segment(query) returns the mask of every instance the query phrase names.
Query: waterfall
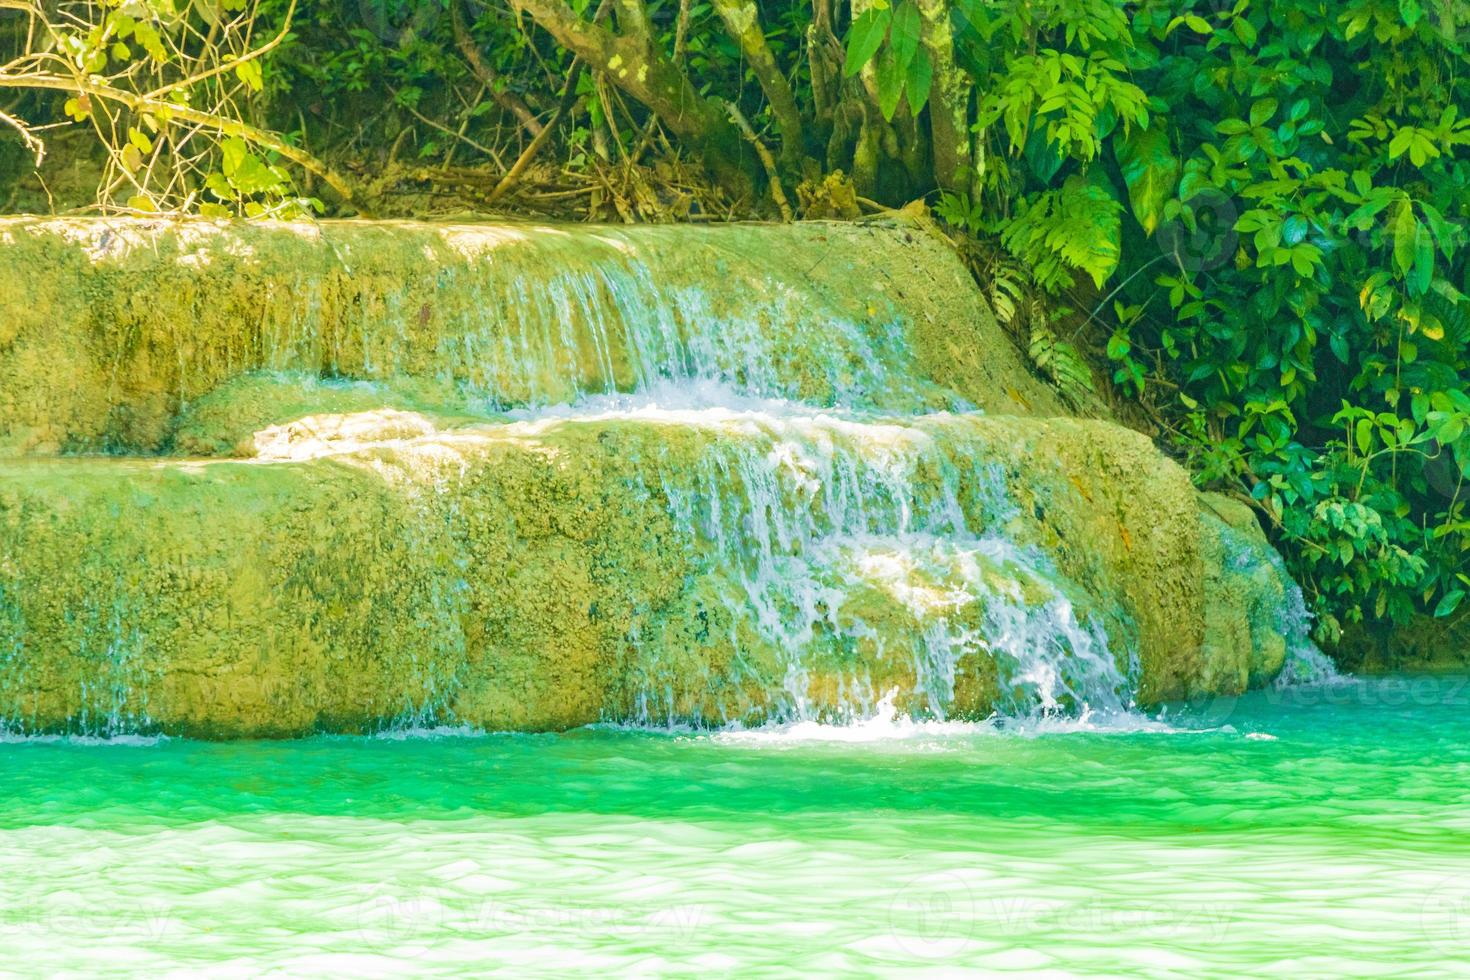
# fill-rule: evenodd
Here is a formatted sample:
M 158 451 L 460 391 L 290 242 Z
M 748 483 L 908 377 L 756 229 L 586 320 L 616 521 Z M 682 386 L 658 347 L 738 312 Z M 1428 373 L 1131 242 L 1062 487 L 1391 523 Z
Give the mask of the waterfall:
M 942 719 L 976 709 L 957 702 L 956 679 L 964 670 L 989 672 L 984 710 L 1011 715 L 1120 714 L 1130 709 L 1140 667 L 1120 610 L 1104 607 L 1063 578 L 1041 548 L 1017 544 L 1006 529 L 1018 516 L 999 465 L 965 429 L 976 414 L 880 415 L 849 406 L 821 409 L 794 402 L 752 398 L 710 378 L 694 376 L 677 389 L 663 383 L 624 396 L 586 398 L 576 405 L 516 413 L 525 432 L 549 425 L 625 422 L 661 427 L 670 446 L 697 432 L 701 448 L 693 459 L 666 452 L 647 462 L 658 483 L 640 490 L 661 500 L 685 538 L 707 595 L 728 613 L 722 625 L 735 662 L 723 676 L 690 667 L 688 652 L 634 635 L 633 693 L 626 720 L 648 725 L 804 721 L 851 722 L 871 718 L 896 687 L 900 706 L 912 716 Z
M 718 383 L 756 398 L 789 399 L 825 406 L 867 407 L 906 411 L 969 406 L 963 399 L 923 378 L 916 369 L 901 313 L 876 289 L 865 304 L 834 301 L 813 291 L 799 270 L 781 269 L 780 257 L 712 251 L 704 278 L 733 277 L 719 288 L 669 271 L 666 255 L 642 253 L 609 229 L 592 240 L 549 234 L 518 243 L 515 262 L 489 257 L 467 266 L 440 269 L 436 292 L 457 298 L 453 303 L 425 303 L 398 296 L 328 344 L 321 303 L 306 303 L 270 345 L 269 366 L 291 370 L 306 357 L 325 357 L 336 371 L 391 377 L 413 371 L 426 326 L 433 324 L 436 372 L 492 411 L 564 404 L 585 396 L 647 390 L 697 379 Z M 309 297 L 322 290 L 319 273 L 299 277 L 293 290 Z
M 1230 552 L 1182 470 L 1141 435 L 1105 422 L 1063 418 L 1056 396 L 1027 371 L 952 252 L 918 231 L 851 226 L 587 229 L 443 225 L 244 226 L 135 224 L 125 232 L 18 227 L 0 265 L 77 249 L 77 287 L 54 316 L 26 319 L 0 355 L 0 436 L 15 455 L 0 460 L 0 725 L 112 735 L 144 729 L 226 736 L 449 725 L 542 729 L 595 722 L 744 728 L 770 723 L 1130 717 L 1136 705 L 1270 681 L 1278 674 L 1317 670 L 1300 595 L 1248 527 Z

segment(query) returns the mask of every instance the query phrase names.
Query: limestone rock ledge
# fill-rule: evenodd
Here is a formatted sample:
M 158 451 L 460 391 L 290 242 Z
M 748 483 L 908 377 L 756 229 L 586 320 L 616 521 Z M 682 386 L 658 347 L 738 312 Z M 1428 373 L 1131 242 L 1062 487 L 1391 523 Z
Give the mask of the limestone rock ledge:
M 758 721 L 783 681 L 780 651 L 762 645 L 734 607 L 711 541 L 673 516 L 667 474 L 697 472 L 701 455 L 744 437 L 719 424 L 678 426 L 639 420 L 555 421 L 459 426 L 417 435 L 396 416 L 373 415 L 327 428 L 347 437 L 310 458 L 292 450 L 278 460 L 26 459 L 0 464 L 0 717 L 25 730 L 95 730 L 107 723 L 208 737 L 283 736 L 319 731 L 363 731 L 413 719 L 448 719 L 495 729 L 558 729 L 604 719 L 635 717 L 651 689 L 682 719 Z M 994 459 L 1013 507 L 1004 518 L 1007 537 L 1047 553 L 1084 604 L 1103 612 L 1116 649 L 1137 644 L 1141 702 L 1238 692 L 1280 669 L 1279 649 L 1250 619 L 1252 605 L 1271 601 L 1275 580 L 1222 565 L 1218 521 L 1203 516 L 1185 474 L 1140 436 L 1106 423 L 970 415 L 911 420 L 895 435 L 941 447 L 944 460 Z M 877 688 L 914 689 L 914 663 L 862 644 L 813 656 L 810 694 L 815 701 L 837 696 L 839 677 L 860 668 Z M 983 718 L 997 700 L 995 664 L 982 654 L 960 662 L 950 714 Z M 912 633 L 905 604 L 880 591 L 854 592 L 836 616 L 862 615 L 879 632 Z M 952 489 L 977 527 L 990 490 L 962 471 Z
M 797 540 L 778 556 L 849 578 L 818 595 L 802 692 L 818 710 L 841 701 L 853 681 L 917 699 L 923 665 L 888 641 L 925 632 L 916 604 L 953 597 L 947 574 L 1007 578 L 997 558 L 937 546 L 932 567 L 916 568 L 892 529 L 873 531 L 841 481 L 856 472 L 895 514 L 913 500 L 952 507 L 968 535 L 992 535 L 1036 555 L 1057 601 L 1106 634 L 1140 704 L 1242 691 L 1281 670 L 1280 599 L 1289 589 L 1251 517 L 1210 505 L 1146 438 L 1109 422 L 1069 419 L 1048 387 L 1028 372 L 953 253 L 919 229 L 852 225 L 591 228 L 368 222 L 258 225 L 138 220 L 0 219 L 0 724 L 30 730 L 152 729 L 210 737 L 282 736 L 445 719 L 497 729 L 558 729 L 609 718 L 660 718 L 759 722 L 793 683 L 787 653 L 741 599 L 752 587 L 738 541 L 710 531 L 717 481 L 739 497 L 749 460 L 785 474 L 735 527 L 737 539 L 778 510 L 788 518 L 849 508 L 828 556 Z M 689 388 L 693 377 L 757 405 L 682 414 L 546 409 L 590 394 Z M 981 644 L 955 662 L 946 712 L 981 717 L 1007 698 L 997 653 Z M 957 609 L 945 628 L 971 629 L 975 608 Z M 1025 592 L 1024 575 L 996 587 Z

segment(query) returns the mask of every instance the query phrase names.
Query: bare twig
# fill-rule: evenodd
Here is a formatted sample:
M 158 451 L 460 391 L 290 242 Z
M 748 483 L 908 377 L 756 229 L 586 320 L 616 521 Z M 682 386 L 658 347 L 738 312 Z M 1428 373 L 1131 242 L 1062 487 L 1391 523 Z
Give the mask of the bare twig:
M 532 140 L 488 196 L 487 203 L 492 204 L 505 194 L 516 182 L 560 123 L 575 100 L 577 83 L 583 70 L 583 61 L 579 58 L 574 61 L 559 105 L 552 119 Z
M 739 108 L 734 102 L 725 102 L 731 119 L 745 137 L 753 146 L 768 176 L 772 196 L 780 211 L 785 222 L 792 222 L 794 217 L 780 180 L 773 156 L 760 140 Z
M 35 156 L 35 166 L 39 167 L 45 158 L 45 144 L 40 138 L 36 137 L 28 125 L 16 117 L 4 112 L 0 112 L 0 122 L 16 130 L 24 144 Z
M 296 9 L 298 0 L 290 0 L 279 32 L 268 43 L 249 50 L 239 57 L 222 62 L 207 69 L 150 91 L 144 94 L 145 98 L 158 99 L 172 91 L 194 85 L 200 82 L 235 70 L 242 65 L 259 59 L 283 43 L 289 34 Z
M 413 107 L 400 102 L 413 116 L 425 124 L 480 152 L 496 162 L 496 166 L 503 168 L 504 164 L 499 155 L 495 150 L 480 143 L 468 137 L 462 128 L 458 132 L 424 115 Z M 389 90 L 397 97 L 398 91 L 389 86 Z M 467 125 L 468 116 L 464 121 Z
M 237 136 L 270 150 L 321 177 L 348 202 L 361 209 L 354 186 L 332 168 L 309 153 L 285 142 L 277 136 L 236 119 L 119 89 L 83 78 L 69 78 L 44 74 L 19 76 L 0 76 L 0 88 L 43 89 L 77 93 L 119 104 L 135 111 L 150 113 L 161 119 L 177 119 L 198 124 L 226 136 Z
M 503 109 L 513 115 L 533 138 L 542 132 L 543 126 L 523 100 L 507 89 L 497 73 L 486 64 L 465 23 L 457 0 L 453 0 L 450 4 L 452 26 L 457 44 L 473 73 L 486 87 L 494 101 Z

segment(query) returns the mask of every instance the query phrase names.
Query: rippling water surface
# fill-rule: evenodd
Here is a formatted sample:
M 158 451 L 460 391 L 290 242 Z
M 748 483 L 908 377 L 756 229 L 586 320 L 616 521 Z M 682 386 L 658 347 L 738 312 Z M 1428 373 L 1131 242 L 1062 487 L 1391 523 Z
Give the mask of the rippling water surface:
M 83 971 L 395 975 L 599 972 L 1026 971 L 1191 975 L 1450 974 L 1470 960 L 1470 691 L 1460 679 L 1389 679 L 1254 695 L 1128 730 L 885 724 L 849 730 L 805 726 L 743 734 L 657 734 L 597 729 L 547 736 L 483 736 L 454 731 L 374 738 L 218 745 L 172 740 L 103 744 L 37 739 L 0 743 L 0 939 L 5 969 Z

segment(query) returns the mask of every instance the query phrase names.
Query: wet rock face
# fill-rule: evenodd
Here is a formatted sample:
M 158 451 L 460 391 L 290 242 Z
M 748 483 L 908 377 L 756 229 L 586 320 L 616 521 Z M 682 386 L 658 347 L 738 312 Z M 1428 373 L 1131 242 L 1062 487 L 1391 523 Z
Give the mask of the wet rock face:
M 155 452 L 169 447 L 178 414 L 235 377 L 262 370 L 381 383 L 477 411 L 565 403 L 589 392 L 628 391 L 692 375 L 721 381 L 749 395 L 904 412 L 972 405 L 991 411 L 1054 414 L 1059 404 L 1023 367 L 955 258 L 938 242 L 915 230 L 820 224 L 786 227 L 577 229 L 510 226 L 343 223 L 220 226 L 209 222 L 0 219 L 0 448 L 29 453 L 84 451 Z
M 0 285 L 0 484 L 0 722 L 25 729 L 105 731 L 154 728 L 209 737 L 272 736 L 449 720 L 499 729 L 564 728 L 602 719 L 700 724 L 864 717 L 884 701 L 918 715 L 1106 711 L 1262 684 L 1282 668 L 1281 584 L 1259 531 L 1228 527 L 1145 437 L 1108 423 L 1057 418 L 1052 395 L 1025 372 L 953 256 L 917 231 L 842 226 L 592 229 L 344 224 L 310 228 L 119 223 L 0 222 L 0 266 L 41 282 L 42 300 Z M 75 457 L 76 450 L 126 450 L 132 458 Z
M 379 410 L 310 425 L 353 437 L 278 461 L 18 460 L 5 464 L 0 499 L 0 652 L 0 714 L 25 729 L 155 727 L 205 736 L 283 735 L 448 719 L 495 728 L 562 728 L 601 719 L 707 724 L 867 714 L 892 690 L 902 711 L 951 717 L 1110 706 L 1240 688 L 1240 665 L 1257 651 L 1250 593 L 1205 562 L 1193 492 L 1177 467 L 1145 467 L 1147 443 L 1106 423 L 960 415 L 875 424 L 700 412 L 447 426 L 430 434 L 407 436 Z M 1209 628 L 1232 632 L 1234 646 L 1206 645 Z M 1239 610 L 1220 595 L 1246 596 Z

